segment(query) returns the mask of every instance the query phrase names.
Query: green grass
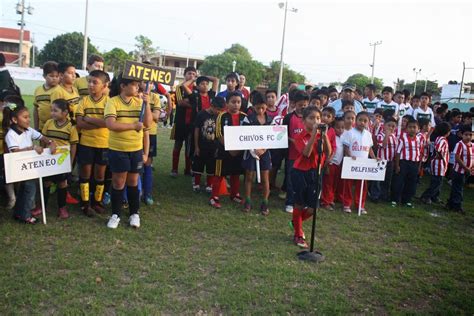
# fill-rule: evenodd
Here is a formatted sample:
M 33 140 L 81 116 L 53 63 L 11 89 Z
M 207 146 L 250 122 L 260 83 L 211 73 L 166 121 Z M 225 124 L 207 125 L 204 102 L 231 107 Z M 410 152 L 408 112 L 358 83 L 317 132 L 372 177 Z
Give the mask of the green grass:
M 159 205 L 141 208 L 142 226 L 138 231 L 129 228 L 124 215 L 118 229 L 113 231 L 106 228 L 107 215 L 86 219 L 76 207 L 71 210 L 72 218 L 62 222 L 55 217 L 54 197 L 51 202 L 48 225 L 29 226 L 13 222 L 10 212 L 0 209 L 0 314 L 184 314 L 362 314 L 411 313 L 474 314 L 474 237 L 472 189 L 465 191 L 467 216 L 450 213 L 439 207 L 418 207 L 413 210 L 395 209 L 379 204 L 368 204 L 369 215 L 361 217 L 335 212 L 322 211 L 318 214 L 317 245 L 326 257 L 326 261 L 317 265 L 296 260 L 298 250 L 291 242 L 291 232 L 286 224 L 291 216 L 281 211 L 282 202 L 272 195 L 270 202 L 271 215 L 265 218 L 256 211 L 246 215 L 227 199 L 223 199 L 223 208 L 217 211 L 207 205 L 207 195 L 191 193 L 191 179 L 183 176 L 173 179 L 169 177 L 172 144 L 169 140 L 169 130 L 159 129 L 159 153 L 155 163 L 155 197 Z M 306 234 L 310 233 L 310 222 L 305 224 Z M 444 200 L 449 189 L 445 184 L 443 194 Z

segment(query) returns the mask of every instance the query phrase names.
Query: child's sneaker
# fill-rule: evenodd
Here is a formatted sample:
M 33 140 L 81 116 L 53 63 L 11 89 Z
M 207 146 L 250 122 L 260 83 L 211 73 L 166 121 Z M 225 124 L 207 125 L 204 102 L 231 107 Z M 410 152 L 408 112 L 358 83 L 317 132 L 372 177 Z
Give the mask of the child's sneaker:
M 107 206 L 108 205 L 111 203 L 111 197 L 109 192 L 105 192 L 102 200 L 102 203 Z
M 93 217 L 95 214 L 94 208 L 93 210 L 89 205 L 86 206 L 81 208 L 82 212 L 88 217 Z
M 42 211 L 41 207 L 37 207 L 31 211 L 31 215 L 34 217 L 40 217 L 38 216 L 42 215 Z
M 79 203 L 79 201 L 72 196 L 69 192 L 67 192 L 66 197 L 66 203 L 69 204 L 74 204 L 74 205 Z
M 221 207 L 221 205 L 218 197 L 213 197 L 209 200 L 209 204 L 213 207 L 217 209 L 220 209 Z
M 392 200 L 391 205 L 393 208 L 397 207 L 397 202 L 393 201 Z
M 291 205 L 286 205 L 285 208 L 285 212 L 288 213 L 293 213 L 293 206 Z
M 207 194 L 208 192 L 208 194 L 212 193 L 212 186 L 207 186 L 205 190 Z
M 269 210 L 267 205 L 263 203 L 262 203 L 260 207 L 260 211 L 263 216 L 268 216 L 269 214 Z
M 174 178 L 175 178 L 179 175 L 178 174 L 176 170 L 172 170 L 170 173 L 170 176 Z
M 106 212 L 106 210 L 104 206 L 101 202 L 95 202 L 92 207 L 95 212 L 99 214 L 105 214 Z
M 131 227 L 135 228 L 139 228 L 140 226 L 140 218 L 138 214 L 132 214 L 129 218 L 129 223 Z
M 421 197 L 420 199 L 424 204 L 431 205 L 432 203 L 431 199 L 429 198 Z
M 279 199 L 286 200 L 287 195 L 286 192 L 282 191 L 278 194 Z
M 413 209 L 414 207 L 415 206 L 411 203 L 407 203 L 404 205 L 408 208 L 409 208 Z
M 330 211 L 334 211 L 334 207 L 333 209 L 332 205 L 328 204 L 326 205 L 321 206 L 323 207 L 323 209 Z
M 349 214 L 353 212 L 352 211 L 350 207 L 343 207 L 343 212 L 344 212 Z
M 120 219 L 117 214 L 113 214 L 110 218 L 107 224 L 107 227 L 112 229 L 116 229 L 118 227 L 120 220 Z
M 366 210 L 365 209 L 361 209 L 361 214 L 364 215 L 368 214 Z
M 301 248 L 302 248 L 306 249 L 310 247 L 308 245 L 305 240 L 305 239 L 302 238 L 304 237 L 295 237 L 295 241 L 294 239 L 295 245 L 296 245 Z
M 230 197 L 231 201 L 235 202 L 239 204 L 241 204 L 243 201 L 242 196 L 241 198 L 240 194 L 238 194 L 232 197 Z
M 59 209 L 58 213 L 58 217 L 61 219 L 67 219 L 69 218 L 69 214 L 66 208 L 67 207 L 63 207 Z
M 249 213 L 251 210 L 251 203 L 250 201 L 246 201 L 244 204 L 244 206 L 242 210 L 245 213 Z
M 144 201 L 145 205 L 149 206 L 154 204 L 154 202 L 153 198 L 149 195 L 145 196 L 143 199 L 143 203 Z
M 192 186 L 193 192 L 198 193 L 200 192 L 200 185 L 194 185 Z

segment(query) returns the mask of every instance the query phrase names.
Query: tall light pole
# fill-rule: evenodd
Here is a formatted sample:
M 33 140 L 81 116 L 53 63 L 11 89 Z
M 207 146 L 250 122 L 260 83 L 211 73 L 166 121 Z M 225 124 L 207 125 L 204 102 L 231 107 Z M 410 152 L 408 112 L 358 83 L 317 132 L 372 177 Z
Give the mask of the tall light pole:
M 87 31 L 88 17 L 88 0 L 86 0 L 85 13 L 84 33 L 83 53 L 82 64 L 82 69 L 85 70 L 86 70 L 87 65 L 87 61 L 88 41 Z
M 416 94 L 417 78 L 419 73 L 421 72 L 421 69 L 413 68 L 413 70 L 415 73 L 415 77 L 414 88 L 413 95 L 417 95 Z
M 430 75 L 425 77 L 425 79 L 424 92 L 428 91 L 427 90 L 427 84 L 428 78 L 433 76 L 437 74 L 435 73 L 434 73 Z
M 189 65 L 189 58 L 190 42 L 191 38 L 192 40 L 192 35 L 190 35 L 186 33 L 183 34 L 186 36 L 186 37 L 188 41 L 187 46 L 187 50 L 186 67 L 190 66 Z
M 34 35 L 33 32 L 31 36 L 32 48 L 32 57 L 31 61 L 32 61 L 30 66 L 33 68 L 35 67 L 35 44 Z
M 374 75 L 375 63 L 376 47 L 377 45 L 381 45 L 382 43 L 382 41 L 376 41 L 378 42 L 370 43 L 369 42 L 369 46 L 373 46 L 373 60 L 371 65 L 370 65 L 372 69 L 371 80 L 372 85 L 374 82 Z
M 33 13 L 34 8 L 30 5 L 26 8 L 25 7 L 25 0 L 22 0 L 17 3 L 16 8 L 16 13 L 21 15 L 21 18 L 18 24 L 20 27 L 19 49 L 19 55 L 18 64 L 21 68 L 23 65 L 23 50 L 24 32 L 24 28 L 25 24 L 24 20 L 25 8 L 29 15 L 32 15 Z
M 284 4 L 282 2 L 278 4 L 280 8 L 280 9 L 284 9 L 284 22 L 283 26 L 282 43 L 281 48 L 280 67 L 278 83 L 278 89 L 277 93 L 278 95 L 278 99 L 281 95 L 282 82 L 283 70 L 283 65 L 284 46 L 285 38 L 286 26 L 287 12 L 289 11 L 295 13 L 297 12 L 297 9 L 295 8 L 288 10 L 288 1 L 286 0 Z
M 463 69 L 461 83 L 459 95 L 459 99 L 458 102 L 461 102 L 461 98 L 463 89 L 464 77 L 466 68 L 467 69 L 474 69 L 474 67 L 467 67 L 465 66 L 465 62 L 463 62 Z
M 235 70 L 237 62 L 234 60 L 232 63 L 232 72 L 235 72 Z

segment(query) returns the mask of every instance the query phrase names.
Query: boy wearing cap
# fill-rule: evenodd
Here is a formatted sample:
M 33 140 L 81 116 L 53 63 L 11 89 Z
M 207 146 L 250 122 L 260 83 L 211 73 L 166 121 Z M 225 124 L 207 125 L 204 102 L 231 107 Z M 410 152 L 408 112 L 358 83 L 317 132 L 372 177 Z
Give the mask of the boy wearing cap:
M 206 192 L 211 193 L 212 189 L 212 180 L 214 175 L 215 167 L 216 137 L 216 120 L 219 113 L 225 109 L 225 100 L 221 97 L 216 97 L 212 99 L 210 107 L 204 109 L 198 113 L 194 123 L 194 135 L 193 133 L 195 147 L 192 165 L 192 171 L 194 176 L 193 189 L 194 192 L 200 192 L 200 181 L 205 167 L 207 175 L 207 181 Z

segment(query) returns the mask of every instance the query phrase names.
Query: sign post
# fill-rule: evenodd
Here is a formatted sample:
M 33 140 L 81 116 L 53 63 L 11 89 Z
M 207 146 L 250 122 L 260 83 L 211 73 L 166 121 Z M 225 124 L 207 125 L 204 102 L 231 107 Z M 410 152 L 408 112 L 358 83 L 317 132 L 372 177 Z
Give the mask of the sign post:
M 364 180 L 375 181 L 383 181 L 385 177 L 387 162 L 386 160 L 381 160 L 379 161 L 375 159 L 361 158 L 353 159 L 350 157 L 344 157 L 341 176 L 342 179 L 348 179 L 361 180 L 361 186 L 359 200 L 359 204 L 358 215 L 361 216 L 362 204 L 362 199 L 364 184 Z
M 40 154 L 33 150 L 4 154 L 5 170 L 5 175 L 6 183 L 11 183 L 35 179 L 39 179 L 39 185 L 40 189 L 43 223 L 46 224 L 46 217 L 43 191 L 43 183 L 42 179 L 49 176 L 71 172 L 71 158 L 69 146 L 65 146 L 61 147 L 58 147 L 54 155 L 51 153 L 49 148 L 44 149 L 44 153 Z
M 273 149 L 280 148 L 288 148 L 288 139 L 287 126 L 281 125 L 276 125 L 254 126 L 250 125 L 248 126 L 224 126 L 224 142 L 226 151 L 235 150 Z M 257 180 L 260 184 L 260 165 L 259 158 L 255 156 L 251 153 L 256 160 L 256 166 Z

